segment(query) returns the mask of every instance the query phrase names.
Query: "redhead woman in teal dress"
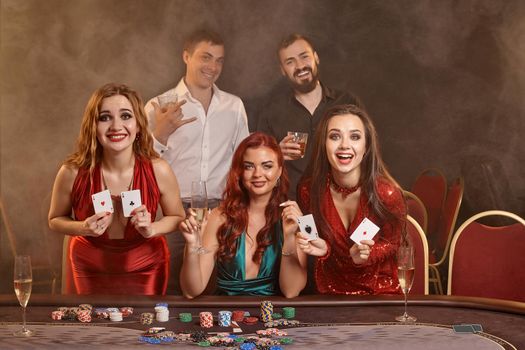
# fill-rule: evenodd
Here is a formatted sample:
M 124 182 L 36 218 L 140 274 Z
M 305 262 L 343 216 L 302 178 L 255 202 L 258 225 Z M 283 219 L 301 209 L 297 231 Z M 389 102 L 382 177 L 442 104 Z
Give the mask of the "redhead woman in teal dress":
M 289 184 L 282 154 L 278 145 L 274 138 L 263 133 L 257 132 L 247 137 L 239 146 L 234 154 L 221 205 L 212 211 L 199 230 L 193 214 L 180 224 L 186 243 L 180 278 L 182 293 L 190 299 L 204 292 L 215 266 L 217 270 L 217 293 L 227 295 L 271 295 L 282 294 L 287 297 L 297 296 L 305 286 L 307 277 L 306 264 L 306 254 L 321 256 L 327 252 L 326 242 L 321 239 L 309 241 L 299 232 L 297 218 L 303 215 L 296 202 L 285 199 Z M 198 245 L 200 232 L 202 232 L 202 248 Z M 199 248 L 206 253 L 199 254 Z

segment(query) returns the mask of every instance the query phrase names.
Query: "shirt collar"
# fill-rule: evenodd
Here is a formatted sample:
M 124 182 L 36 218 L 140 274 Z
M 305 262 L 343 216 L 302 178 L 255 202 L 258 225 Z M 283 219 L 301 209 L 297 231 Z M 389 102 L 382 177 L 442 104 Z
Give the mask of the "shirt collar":
M 323 83 L 319 82 L 321 86 L 322 90 L 322 96 L 321 100 L 325 102 L 328 98 L 329 100 L 333 100 L 336 98 L 335 91 L 325 86 Z M 295 95 L 295 91 L 292 89 L 290 89 L 289 99 L 292 101 L 296 100 Z
M 179 82 L 175 88 L 175 93 L 179 96 L 184 96 L 188 98 L 194 99 L 186 84 L 185 85 L 184 76 Z M 222 91 L 218 88 L 216 84 L 213 84 L 212 89 L 213 89 L 213 93 L 212 100 L 216 98 L 219 99 L 221 98 Z

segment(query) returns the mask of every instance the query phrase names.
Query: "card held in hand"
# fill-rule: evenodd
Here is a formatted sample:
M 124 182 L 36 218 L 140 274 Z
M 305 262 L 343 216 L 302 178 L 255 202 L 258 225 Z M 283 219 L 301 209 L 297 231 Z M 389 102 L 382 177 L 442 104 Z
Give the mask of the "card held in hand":
M 301 233 L 306 234 L 308 238 L 307 241 L 315 240 L 319 237 L 318 233 L 312 213 L 307 215 L 305 215 L 298 218 L 298 223 Z
M 380 228 L 367 218 L 364 218 L 363 220 L 351 235 L 350 239 L 359 245 L 362 240 L 372 240 L 375 235 L 376 235 Z
M 142 205 L 141 200 L 141 195 L 140 190 L 136 189 L 138 190 L 127 191 L 121 192 L 121 195 L 123 211 L 125 217 L 130 217 L 133 210 L 141 206 Z
M 108 212 L 112 213 L 114 212 L 113 205 L 110 192 L 109 190 L 105 190 L 100 192 L 99 192 L 92 195 L 92 199 L 95 213 L 96 214 L 103 212 Z

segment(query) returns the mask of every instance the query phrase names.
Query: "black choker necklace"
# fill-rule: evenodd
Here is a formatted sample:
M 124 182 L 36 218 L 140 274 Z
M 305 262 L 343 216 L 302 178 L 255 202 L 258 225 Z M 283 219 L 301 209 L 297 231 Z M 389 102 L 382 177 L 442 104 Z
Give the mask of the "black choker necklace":
M 349 195 L 355 192 L 360 188 L 361 184 L 359 183 L 355 186 L 349 188 L 338 185 L 334 180 L 331 174 L 328 174 L 328 183 L 331 188 L 337 192 L 342 194 L 343 199 L 344 199 Z

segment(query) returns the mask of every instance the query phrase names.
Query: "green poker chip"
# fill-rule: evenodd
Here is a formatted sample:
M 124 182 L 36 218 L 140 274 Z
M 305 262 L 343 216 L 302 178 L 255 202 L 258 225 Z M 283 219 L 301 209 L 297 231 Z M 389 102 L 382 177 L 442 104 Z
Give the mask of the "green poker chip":
M 191 313 L 180 313 L 179 316 L 181 322 L 183 322 L 188 323 L 192 321 L 192 317 Z

